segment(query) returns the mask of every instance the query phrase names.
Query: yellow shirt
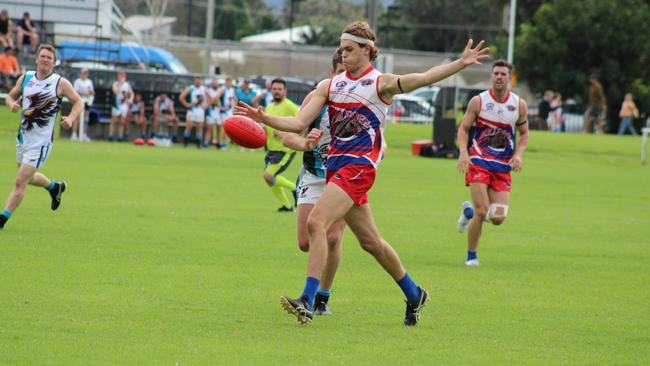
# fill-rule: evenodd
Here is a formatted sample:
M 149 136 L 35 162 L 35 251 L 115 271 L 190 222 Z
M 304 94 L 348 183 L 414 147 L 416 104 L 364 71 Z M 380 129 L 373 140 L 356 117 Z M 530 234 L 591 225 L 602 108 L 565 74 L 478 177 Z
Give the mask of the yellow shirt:
M 285 97 L 281 103 L 272 102 L 266 109 L 266 113 L 276 116 L 296 116 L 298 112 L 299 108 L 295 103 Z M 264 124 L 264 127 L 267 137 L 266 147 L 268 151 L 277 151 L 292 152 L 293 150 L 283 145 L 283 140 L 276 137 L 274 133 L 277 130 Z

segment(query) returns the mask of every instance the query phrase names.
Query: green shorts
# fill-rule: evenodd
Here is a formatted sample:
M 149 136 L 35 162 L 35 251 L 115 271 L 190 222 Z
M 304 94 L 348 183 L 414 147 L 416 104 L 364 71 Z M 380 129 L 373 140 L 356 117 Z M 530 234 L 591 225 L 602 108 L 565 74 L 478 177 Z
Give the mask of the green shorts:
M 286 170 L 286 169 L 291 163 L 295 155 L 295 152 L 288 153 L 283 151 L 267 151 L 265 158 L 265 171 L 271 175 L 276 176 Z

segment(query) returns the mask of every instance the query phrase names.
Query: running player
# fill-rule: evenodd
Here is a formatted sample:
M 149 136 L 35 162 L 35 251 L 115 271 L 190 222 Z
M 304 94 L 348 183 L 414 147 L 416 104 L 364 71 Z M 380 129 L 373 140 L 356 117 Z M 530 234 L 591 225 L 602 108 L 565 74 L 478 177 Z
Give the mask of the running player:
M 460 58 L 450 63 L 431 68 L 427 72 L 404 75 L 382 74 L 371 66 L 371 62 L 378 56 L 378 50 L 374 45 L 375 35 L 366 22 L 354 22 L 347 26 L 341 37 L 342 58 L 347 71 L 320 83 L 307 106 L 301 109 L 297 117 L 276 117 L 242 103 L 236 112 L 284 131 L 299 132 L 308 126 L 327 104 L 330 121 L 331 141 L 327 159 L 327 184 L 324 192 L 309 216 L 307 224 L 310 240 L 310 247 L 306 282 L 302 295 L 296 299 L 285 296 L 281 297 L 282 306 L 302 324 L 310 322 L 313 316 L 312 307 L 328 255 L 327 230 L 343 217 L 364 250 L 368 251 L 395 280 L 406 296 L 406 312 L 404 324 L 410 326 L 417 325 L 420 311 L 428 299 L 428 293 L 414 282 L 403 266 L 397 253 L 379 234 L 369 206 L 367 193 L 374 183 L 376 165 L 381 159 L 382 132 L 388 108 L 394 96 L 441 80 L 489 57 L 489 51 L 481 41 L 474 49 L 470 40 Z
M 210 101 L 206 89 L 202 84 L 203 81 L 201 77 L 195 77 L 192 85 L 186 88 L 181 94 L 179 98 L 180 102 L 187 108 L 186 120 L 186 124 L 183 136 L 184 138 L 183 144 L 186 148 L 189 142 L 194 124 L 196 124 L 196 142 L 197 148 L 200 148 L 203 137 L 203 127 L 205 119 L 205 110 Z M 187 99 L 189 95 L 189 102 Z
M 51 209 L 56 210 L 61 202 L 61 197 L 66 188 L 66 183 L 50 179 L 38 171 L 48 159 L 53 143 L 54 126 L 56 122 L 56 116 L 60 108 L 62 98 L 66 97 L 73 105 L 69 116 L 62 116 L 61 125 L 65 128 L 70 128 L 73 121 L 80 116 L 84 103 L 68 80 L 53 72 L 54 65 L 56 60 L 56 51 L 54 47 L 48 44 L 41 44 L 36 53 L 36 71 L 30 71 L 19 77 L 15 86 L 8 94 L 5 101 L 10 110 L 15 113 L 22 107 L 23 111 L 17 138 L 16 151 L 16 159 L 18 170 L 13 189 L 0 216 L 0 230 L 22 202 L 27 184 L 43 187 L 48 191 L 51 197 Z M 22 105 L 19 101 L 22 96 Z
M 206 132 L 203 143 L 203 146 L 207 148 L 212 141 L 213 129 L 214 131 L 215 124 L 219 130 L 222 125 L 223 125 L 222 120 L 220 108 L 221 103 L 218 97 L 219 87 L 218 81 L 215 77 L 211 80 L 211 84 L 207 91 L 211 101 L 208 110 L 206 120 Z M 215 143 L 216 148 L 220 148 L 220 144 Z M 217 141 L 215 136 L 215 142 Z
M 128 123 L 134 122 L 140 129 L 140 138 L 144 140 L 146 136 L 147 121 L 145 113 L 145 107 L 143 99 L 141 94 L 135 94 L 135 100 L 131 104 L 129 110 L 127 114 L 127 119 Z M 125 140 L 127 137 L 129 132 L 125 132 Z
M 462 205 L 461 214 L 457 224 L 459 232 L 464 232 L 469 228 L 467 238 L 468 249 L 465 265 L 470 266 L 479 266 L 477 250 L 484 220 L 500 226 L 507 216 L 511 183 L 511 169 L 518 173 L 522 167 L 522 156 L 527 146 L 528 140 L 527 105 L 525 101 L 508 89 L 514 66 L 507 61 L 499 60 L 493 63 L 491 77 L 492 88 L 471 99 L 458 131 L 457 140 L 461 149 L 457 168 L 465 174 L 465 185 L 469 186 L 473 204 L 466 200 Z M 469 129 L 475 127 L 471 145 L 468 150 Z M 519 140 L 515 147 L 515 128 L 519 133 Z
M 303 151 L 303 163 L 302 172 L 297 184 L 297 237 L 299 248 L 306 253 L 309 249 L 309 239 L 307 229 L 307 219 L 313 208 L 325 189 L 327 152 L 330 143 L 329 120 L 326 105 L 319 116 L 309 126 L 309 133 L 306 138 L 294 133 L 286 133 L 284 139 L 284 145 L 295 150 Z M 314 315 L 331 315 L 328 303 L 334 278 L 340 262 L 341 252 L 341 242 L 345 225 L 345 221 L 341 219 L 332 225 L 327 232 L 328 256 L 318 290 L 315 296 L 314 309 Z M 333 77 L 345 71 L 341 56 L 341 50 L 337 49 L 332 58 L 332 65 L 329 76 Z M 311 98 L 313 91 L 303 100 L 303 106 L 307 104 Z
M 233 108 L 237 103 L 237 98 L 235 89 L 233 85 L 233 80 L 232 76 L 227 76 L 225 80 L 225 84 L 219 89 L 217 93 L 220 103 L 221 118 L 216 122 L 216 143 L 218 148 L 224 149 L 227 147 L 226 142 L 226 137 L 222 127 L 225 120 L 227 118 L 233 114 Z
M 282 205 L 277 211 L 280 212 L 294 212 L 293 206 L 286 194 L 285 189 L 290 191 L 294 196 L 295 184 L 285 177 L 281 175 L 288 167 L 291 163 L 295 155 L 295 151 L 285 146 L 283 142 L 285 132 L 278 131 L 267 125 L 263 125 L 267 136 L 265 162 L 265 169 L 263 174 L 263 178 Z M 279 116 L 295 116 L 298 112 L 299 107 L 286 97 L 286 83 L 283 79 L 277 78 L 272 81 L 273 102 L 267 106 L 266 113 L 270 115 Z
M 179 120 L 175 112 L 173 101 L 168 97 L 167 93 L 163 92 L 154 99 L 152 123 L 150 134 L 150 138 L 151 142 L 147 141 L 149 144 L 153 142 L 153 137 L 157 134 L 159 123 L 172 123 L 171 134 L 173 140 L 174 138 L 175 140 L 179 124 Z
M 115 124 L 119 122 L 117 141 L 124 141 L 124 136 L 126 124 L 126 119 L 130 105 L 133 101 L 134 96 L 132 88 L 126 79 L 126 73 L 123 71 L 117 71 L 117 81 L 113 84 L 112 89 L 114 96 L 114 104 L 112 110 L 112 115 L 109 127 L 108 141 L 113 141 L 114 138 Z

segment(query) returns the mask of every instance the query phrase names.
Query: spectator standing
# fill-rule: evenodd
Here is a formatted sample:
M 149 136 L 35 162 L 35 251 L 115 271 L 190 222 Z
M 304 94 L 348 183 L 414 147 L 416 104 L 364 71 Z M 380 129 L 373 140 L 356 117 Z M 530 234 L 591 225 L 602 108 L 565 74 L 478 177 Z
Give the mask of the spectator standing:
M 94 97 L 95 93 L 94 89 L 94 85 L 91 79 L 89 79 L 89 70 L 85 68 L 81 70 L 80 77 L 74 81 L 74 88 L 84 102 L 84 108 L 83 121 L 87 126 L 90 114 L 90 108 L 94 101 Z M 91 141 L 84 129 L 77 131 L 79 123 L 76 119 L 73 123 L 72 130 L 71 140 Z
M 236 95 L 238 100 L 250 105 L 253 105 L 253 101 L 256 97 L 256 93 L 252 90 L 251 90 L 249 85 L 250 81 L 248 80 L 244 80 L 241 84 L 239 88 L 237 88 Z
M 0 13 L 0 44 L 5 48 L 9 47 L 13 47 L 13 35 L 12 22 L 10 18 L 6 9 L 3 9 Z
M 619 116 L 621 119 L 620 125 L 618 131 L 618 135 L 623 135 L 629 129 L 631 134 L 637 135 L 637 132 L 633 125 L 634 118 L 639 118 L 639 112 L 633 100 L 633 96 L 631 93 L 627 93 L 620 109 Z
M 562 102 L 562 96 L 559 92 L 555 92 L 552 99 L 550 103 L 550 112 L 547 120 L 548 124 L 549 131 L 561 132 L 563 127 Z
M 600 134 L 604 134 L 604 116 L 606 112 L 606 100 L 604 91 L 602 86 L 598 79 L 594 74 L 589 79 L 588 107 L 585 115 L 583 132 L 590 133 L 593 131 L 593 125 L 595 120 L 596 124 L 596 133 Z
M 129 108 L 134 98 L 134 94 L 130 84 L 126 79 L 126 73 L 123 71 L 117 71 L 117 81 L 113 82 L 112 89 L 114 96 L 114 103 L 111 111 L 112 115 L 109 126 L 108 141 L 113 141 L 114 137 L 115 125 L 118 125 L 117 141 L 121 142 L 124 140 L 125 136 L 126 121 Z
M 6 47 L 4 54 L 0 55 L 0 67 L 1 79 L 3 87 L 7 90 L 12 90 L 15 81 L 20 74 L 20 67 L 18 62 L 11 47 Z
M 16 46 L 19 53 L 23 45 L 28 43 L 31 47 L 30 49 L 33 54 L 35 52 L 38 41 L 38 35 L 36 30 L 31 21 L 29 12 L 24 12 L 22 19 L 18 21 L 17 25 L 17 29 Z
M 538 106 L 537 126 L 535 127 L 538 129 L 544 130 L 548 129 L 548 120 L 551 109 L 551 105 L 550 104 L 552 100 L 553 96 L 553 92 L 549 90 L 544 92 L 543 97 Z

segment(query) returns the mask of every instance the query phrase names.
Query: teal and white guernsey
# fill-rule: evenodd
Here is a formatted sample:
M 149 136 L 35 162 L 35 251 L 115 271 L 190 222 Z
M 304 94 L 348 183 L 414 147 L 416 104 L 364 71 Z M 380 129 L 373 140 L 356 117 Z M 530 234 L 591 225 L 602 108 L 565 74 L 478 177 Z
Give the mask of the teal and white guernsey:
M 51 74 L 42 80 L 37 79 L 35 71 L 30 71 L 25 74 L 22 85 L 22 115 L 18 137 L 18 142 L 26 150 L 47 145 L 53 141 L 53 134 L 56 117 L 61 105 L 61 97 L 56 93 L 61 76 L 55 73 Z

